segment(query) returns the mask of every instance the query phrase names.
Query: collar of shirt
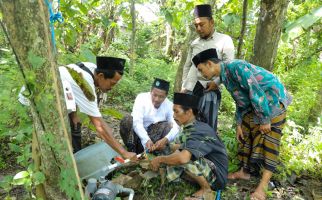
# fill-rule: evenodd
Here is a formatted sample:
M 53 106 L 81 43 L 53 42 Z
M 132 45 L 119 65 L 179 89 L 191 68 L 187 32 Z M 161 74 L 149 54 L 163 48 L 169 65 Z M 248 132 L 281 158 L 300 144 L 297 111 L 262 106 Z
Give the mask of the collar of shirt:
M 215 31 L 214 31 L 211 36 L 206 39 L 204 39 L 200 37 L 200 40 L 208 41 L 213 39 L 215 34 Z
M 226 80 L 226 76 L 225 69 L 226 71 L 225 63 L 224 62 L 220 62 L 220 66 L 221 70 L 220 75 L 220 79 L 221 83 L 224 83 Z
M 190 126 L 192 126 L 196 123 L 196 119 L 187 124 L 183 126 L 183 129 L 187 129 L 192 127 Z

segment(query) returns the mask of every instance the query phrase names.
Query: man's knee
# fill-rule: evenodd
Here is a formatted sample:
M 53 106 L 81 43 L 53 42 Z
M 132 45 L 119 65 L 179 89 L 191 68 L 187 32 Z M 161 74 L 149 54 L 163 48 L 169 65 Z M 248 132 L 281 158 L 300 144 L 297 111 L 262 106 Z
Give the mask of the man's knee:
M 133 119 L 131 115 L 127 115 L 125 116 L 124 116 L 120 122 L 120 134 L 123 140 L 124 140 L 125 137 L 128 137 L 129 132 L 131 132 L 133 124 Z
M 173 126 L 174 125 L 170 122 L 164 121 L 166 122 L 161 122 L 160 125 L 160 130 L 164 130 L 162 131 L 166 132 L 166 134 L 169 133 Z

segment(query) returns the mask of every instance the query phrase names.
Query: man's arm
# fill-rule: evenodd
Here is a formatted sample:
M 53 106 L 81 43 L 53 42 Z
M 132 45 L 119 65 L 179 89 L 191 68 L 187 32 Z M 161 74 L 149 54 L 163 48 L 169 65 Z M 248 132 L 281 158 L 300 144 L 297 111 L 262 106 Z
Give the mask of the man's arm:
M 190 45 L 188 52 L 187 57 L 187 58 L 183 67 L 182 82 L 182 90 L 187 89 L 183 87 L 185 86 L 184 85 L 186 80 L 191 67 L 192 67 L 192 61 L 191 63 L 192 55 L 192 49 Z
M 235 57 L 235 49 L 232 38 L 229 36 L 228 36 L 225 38 L 225 42 L 222 49 L 222 60 L 225 61 L 230 61 L 234 59 Z
M 179 132 L 180 130 L 180 128 L 175 121 L 173 117 L 173 109 L 172 111 L 173 104 L 171 103 L 169 103 L 167 108 L 166 121 L 171 123 L 172 125 L 172 127 L 168 134 L 163 138 L 157 141 L 153 147 L 152 150 L 163 150 L 166 145 L 167 144 L 173 141 Z
M 147 100 L 148 101 L 151 99 L 146 99 L 145 96 L 140 96 L 143 94 L 139 94 L 136 98 L 134 103 L 132 112 L 133 122 L 133 129 L 140 139 L 141 143 L 144 148 L 146 148 L 150 149 L 153 144 L 153 143 L 144 127 L 143 123 L 144 113 L 144 108 L 147 104 Z
M 157 171 L 159 168 L 160 164 L 165 163 L 163 164 L 172 165 L 180 165 L 188 163 L 190 160 L 192 155 L 189 151 L 185 150 L 181 150 L 183 151 L 177 151 L 167 156 L 159 156 L 150 161 L 151 167 L 154 171 Z
M 114 137 L 112 133 L 112 130 L 101 117 L 95 117 L 89 116 L 89 117 L 91 121 L 94 125 L 99 136 L 110 146 L 123 157 L 126 158 L 126 159 L 135 157 L 136 155 L 135 153 L 126 151 L 122 146 Z

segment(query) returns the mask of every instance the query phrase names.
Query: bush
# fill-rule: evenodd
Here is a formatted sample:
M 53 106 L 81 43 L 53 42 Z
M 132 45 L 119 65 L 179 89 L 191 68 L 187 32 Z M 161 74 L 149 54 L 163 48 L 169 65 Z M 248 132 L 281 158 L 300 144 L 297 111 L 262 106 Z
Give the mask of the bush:
M 170 81 L 170 85 L 169 98 L 172 98 L 173 93 L 174 77 L 175 79 L 176 68 L 175 64 L 169 64 L 165 61 L 161 59 L 148 58 L 146 59 L 138 59 L 131 75 L 129 73 L 125 73 L 122 79 L 119 84 L 108 93 L 109 98 L 108 103 L 109 105 L 114 104 L 120 105 L 125 108 L 126 111 L 131 111 L 134 101 L 136 97 L 139 93 L 146 92 L 150 91 L 153 81 L 155 77 Z
M 284 134 L 281 141 L 280 158 L 284 166 L 283 169 L 280 169 L 280 174 L 285 177 L 289 175 L 294 171 L 297 175 L 304 174 L 310 175 L 316 178 L 322 178 L 322 128 L 321 124 L 316 126 L 310 127 L 305 135 L 300 133 L 304 131 L 304 127 L 298 125 L 292 121 L 288 120 L 285 128 L 284 129 Z

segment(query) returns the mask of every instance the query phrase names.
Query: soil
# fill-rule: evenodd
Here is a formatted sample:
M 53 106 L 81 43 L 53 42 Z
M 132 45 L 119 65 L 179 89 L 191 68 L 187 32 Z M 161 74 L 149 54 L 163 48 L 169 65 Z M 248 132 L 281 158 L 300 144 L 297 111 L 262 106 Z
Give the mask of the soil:
M 312 177 L 304 176 L 299 177 L 295 176 L 291 181 L 287 180 L 283 182 L 276 181 L 272 181 L 271 187 L 268 193 L 268 199 L 275 200 L 303 200 L 301 199 L 310 200 L 322 200 L 322 180 L 313 179 Z M 222 200 L 249 199 L 249 195 L 256 187 L 259 181 L 259 178 L 251 178 L 251 181 L 244 181 L 240 180 L 229 181 L 226 188 L 222 193 Z M 148 191 L 144 187 L 151 187 L 144 184 L 140 184 L 144 186 L 136 192 L 134 199 L 142 200 L 165 199 L 164 193 L 169 192 L 169 188 L 163 187 L 157 188 L 153 193 L 153 197 L 148 193 L 143 191 Z M 0 183 L 6 175 L 14 175 L 18 172 L 23 170 L 23 168 L 16 164 L 16 160 L 15 157 L 11 157 L 6 162 L 6 167 L 0 170 Z M 119 120 L 111 117 L 104 117 L 108 124 L 113 130 L 115 138 L 121 143 L 123 143 L 119 133 Z M 26 199 L 27 192 L 20 186 L 15 186 L 8 192 L 13 199 L 21 200 L 19 199 Z M 86 128 L 83 128 L 83 132 L 86 133 L 84 139 L 84 144 L 85 146 L 100 140 L 100 139 L 94 136 L 96 135 Z M 171 196 L 171 199 L 180 199 L 178 194 L 182 191 L 180 189 L 175 191 L 170 190 L 174 193 L 166 196 Z M 0 189 L 0 199 L 4 199 L 8 194 L 2 189 Z M 185 183 L 182 183 L 182 190 L 185 190 L 186 186 Z M 177 187 L 176 184 L 172 185 L 171 184 L 167 187 Z M 198 186 L 194 186 L 195 190 L 197 190 Z M 188 191 L 184 191 L 185 195 Z M 186 184 L 191 184 L 187 182 Z

